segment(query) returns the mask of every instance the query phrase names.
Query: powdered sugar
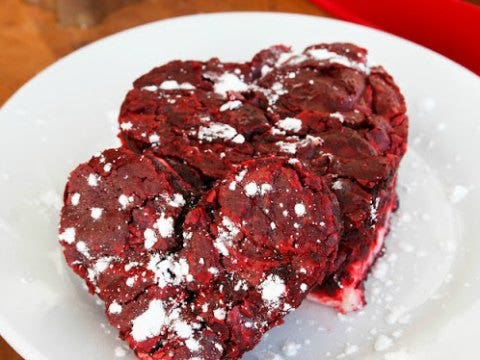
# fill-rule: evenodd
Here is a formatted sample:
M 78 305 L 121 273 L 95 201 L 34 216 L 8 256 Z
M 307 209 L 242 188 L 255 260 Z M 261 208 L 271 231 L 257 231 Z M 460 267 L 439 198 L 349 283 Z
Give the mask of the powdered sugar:
M 275 308 L 279 306 L 281 297 L 285 294 L 286 288 L 284 281 L 278 275 L 274 274 L 269 274 L 265 280 L 259 285 L 261 292 L 262 299 L 270 306 Z
M 196 88 L 191 84 L 186 82 L 179 84 L 177 81 L 173 80 L 166 80 L 160 84 L 159 88 L 163 90 L 193 90 Z
M 185 341 L 185 344 L 190 351 L 195 352 L 200 350 L 201 348 L 200 344 L 197 339 L 190 338 Z
M 87 180 L 89 186 L 94 187 L 98 186 L 98 183 L 100 179 L 100 177 L 96 174 L 91 173 L 91 174 L 88 175 Z
M 81 196 L 79 193 L 75 193 L 73 194 L 72 194 L 71 198 L 71 202 L 72 206 L 77 206 L 79 204 Z
M 132 129 L 133 128 L 133 124 L 129 121 L 128 122 L 124 122 L 120 123 L 120 128 L 123 130 L 127 131 Z
M 272 191 L 273 189 L 272 185 L 267 183 L 264 183 L 260 185 L 260 195 L 264 195 L 268 192 Z
M 240 233 L 240 229 L 236 225 L 230 218 L 224 216 L 222 219 L 222 224 L 218 228 L 218 235 L 214 241 L 214 245 L 220 253 L 224 256 L 228 256 L 229 252 L 226 245 L 230 246 L 233 239 Z
M 288 357 L 292 357 L 297 355 L 300 348 L 301 348 L 301 344 L 297 343 L 293 341 L 286 341 L 282 347 L 283 354 Z
M 450 195 L 450 199 L 452 203 L 458 203 L 464 199 L 467 195 L 469 193 L 469 189 L 466 187 L 462 185 L 455 185 Z
M 175 320 L 172 325 L 172 327 L 176 334 L 180 337 L 186 339 L 190 338 L 193 334 L 193 329 L 191 325 L 184 321 L 180 320 Z M 172 317 L 176 317 L 177 315 L 176 316 L 177 311 L 175 311 L 175 315 Z
M 120 357 L 125 357 L 126 355 L 126 350 L 119 346 L 117 346 L 114 351 L 114 352 L 115 357 L 122 358 Z
M 225 103 L 220 107 L 219 111 L 222 112 L 229 110 L 235 110 L 241 107 L 242 106 L 242 102 L 239 100 L 235 100 L 233 101 L 229 101 Z
M 300 217 L 304 216 L 306 212 L 306 209 L 304 204 L 302 203 L 296 203 L 294 207 L 295 214 Z
M 334 190 L 341 190 L 343 188 L 342 181 L 340 180 L 338 180 L 334 182 L 331 188 Z
M 90 281 L 94 282 L 98 275 L 99 275 L 105 271 L 109 267 L 111 262 L 114 258 L 111 256 L 106 256 L 98 259 L 93 266 L 93 267 L 87 269 L 87 271 L 88 277 Z
M 112 164 L 110 163 L 108 163 L 103 166 L 103 170 L 106 172 L 110 172 L 112 168 Z
M 134 284 L 137 278 L 138 277 L 135 276 L 127 278 L 126 282 L 125 282 L 127 286 L 132 287 Z
M 122 311 L 122 307 L 118 302 L 114 300 L 109 306 L 108 311 L 111 314 L 120 314 Z
M 245 195 L 249 197 L 254 197 L 260 190 L 260 189 L 255 182 L 251 182 L 247 184 L 244 186 Z
M 157 147 L 160 143 L 160 136 L 158 134 L 154 133 L 153 132 L 150 136 L 149 134 L 149 142 L 153 145 L 157 145 Z
M 214 92 L 225 97 L 228 92 L 238 92 L 247 91 L 250 87 L 244 82 L 236 75 L 231 73 L 226 72 L 215 80 L 214 88 Z
M 277 126 L 282 129 L 288 131 L 296 132 L 300 131 L 302 126 L 302 122 L 300 119 L 289 117 L 287 117 L 277 122 Z
M 103 272 L 109 267 L 111 262 L 113 259 L 113 257 L 109 256 L 108 256 L 98 259 L 96 262 L 93 269 L 96 273 L 97 275 Z
M 245 138 L 242 134 L 238 134 L 232 139 L 230 140 L 233 142 L 239 144 L 241 144 L 245 142 Z
M 344 122 L 344 118 L 343 114 L 340 113 L 340 112 L 336 112 L 334 113 L 330 113 L 330 117 L 336 118 L 342 123 Z
M 384 351 L 391 347 L 393 344 L 394 343 L 393 340 L 389 337 L 383 334 L 380 334 L 377 338 L 374 344 L 374 349 L 377 351 Z
M 168 285 L 178 285 L 185 281 L 186 277 L 189 273 L 189 266 L 185 258 L 181 258 L 179 259 L 171 254 L 163 258 L 159 253 L 153 254 L 148 264 L 147 269 L 151 271 L 155 274 L 155 280 L 160 288 L 163 288 Z
M 153 247 L 157 241 L 158 240 L 156 236 L 155 231 L 149 228 L 146 228 L 144 232 L 144 240 L 145 238 L 144 245 L 145 249 L 147 249 L 147 250 Z
M 310 49 L 305 53 L 309 56 L 318 61 L 327 61 L 331 63 L 335 63 L 351 68 L 359 70 L 362 72 L 367 73 L 369 72 L 369 68 L 364 64 L 360 62 L 354 61 L 345 56 L 339 54 L 335 52 L 330 51 L 326 49 Z
M 62 206 L 62 199 L 56 191 L 52 190 L 48 190 L 40 195 L 40 201 L 49 208 L 57 210 L 60 210 Z
M 118 201 L 124 210 L 131 202 L 135 201 L 133 196 L 128 196 L 124 194 L 121 194 L 118 199 Z
M 165 213 L 162 212 L 160 216 L 157 220 L 153 226 L 153 227 L 157 229 L 161 237 L 165 238 L 173 236 L 174 230 L 174 219 L 171 217 L 165 217 Z
M 182 194 L 178 193 L 176 193 L 173 195 L 173 199 L 172 199 L 168 201 L 168 205 L 176 208 L 184 206 L 186 202 Z
M 58 236 L 59 240 L 64 241 L 68 244 L 73 244 L 75 241 L 75 237 L 76 233 L 75 228 L 71 227 L 67 228 Z
M 245 169 L 241 171 L 235 176 L 235 179 L 237 182 L 241 182 L 244 178 L 244 177 L 246 174 L 248 170 L 246 169 Z
M 155 299 L 150 302 L 146 311 L 132 321 L 132 329 L 131 334 L 135 341 L 143 341 L 148 339 L 159 335 L 164 324 L 166 319 L 166 314 L 163 302 Z
M 213 313 L 215 318 L 219 320 L 224 320 L 226 317 L 226 312 L 224 308 L 218 308 L 213 311 Z
M 101 218 L 103 211 L 103 209 L 102 208 L 94 207 L 90 209 L 91 211 L 91 217 L 95 220 L 99 220 Z
M 85 242 L 83 241 L 79 241 L 76 243 L 76 247 L 77 251 L 81 253 L 85 258 L 90 259 L 91 257 L 89 250 Z
M 141 90 L 145 91 L 154 92 L 158 90 L 158 87 L 155 85 L 149 85 L 142 87 Z
M 279 141 L 275 143 L 278 147 L 280 151 L 291 154 L 295 154 L 297 151 L 297 144 L 293 142 L 289 142 Z
M 206 141 L 211 142 L 218 139 L 225 140 L 230 140 L 236 143 L 242 143 L 246 140 L 243 135 L 237 133 L 237 130 L 230 125 L 221 123 L 212 122 L 205 126 L 201 126 L 198 131 L 198 139 Z

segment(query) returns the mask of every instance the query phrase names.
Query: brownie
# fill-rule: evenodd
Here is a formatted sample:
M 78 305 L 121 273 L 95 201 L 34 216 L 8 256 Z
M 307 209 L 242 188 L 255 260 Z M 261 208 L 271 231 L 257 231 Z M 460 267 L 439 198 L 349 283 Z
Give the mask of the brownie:
M 236 359 L 256 345 L 266 331 L 282 322 L 283 317 L 302 303 L 311 288 L 324 279 L 334 266 L 342 229 L 340 210 L 337 200 L 323 178 L 299 162 L 280 157 L 257 158 L 234 166 L 211 185 L 209 191 L 198 192 L 178 174 L 167 162 L 148 151 L 138 154 L 125 148 L 107 150 L 78 167 L 71 173 L 66 187 L 61 217 L 60 238 L 68 264 L 87 282 L 89 288 L 105 302 L 108 319 L 141 359 Z

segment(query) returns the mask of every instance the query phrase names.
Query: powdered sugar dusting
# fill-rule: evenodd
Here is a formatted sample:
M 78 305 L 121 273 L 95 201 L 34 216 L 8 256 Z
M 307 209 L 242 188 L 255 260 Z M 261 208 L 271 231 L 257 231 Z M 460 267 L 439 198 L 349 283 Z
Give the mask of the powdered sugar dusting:
M 131 202 L 135 201 L 134 200 L 133 196 L 128 196 L 124 194 L 121 194 L 118 199 L 118 201 L 124 210 Z
M 282 347 L 282 350 L 285 356 L 290 357 L 296 356 L 297 355 L 300 348 L 301 348 L 301 344 L 288 340 L 290 341 L 286 341 Z
M 156 243 L 158 239 L 157 238 L 154 230 L 147 228 L 144 232 L 144 237 L 145 241 L 144 242 L 144 246 L 147 250 L 153 247 Z
M 275 308 L 279 306 L 281 297 L 285 294 L 286 288 L 284 281 L 278 275 L 274 274 L 269 274 L 265 280 L 259 285 L 261 292 L 262 299 L 270 306 Z
M 73 194 L 72 194 L 71 198 L 71 202 L 72 206 L 77 206 L 79 204 L 81 195 L 79 193 L 75 193 Z
M 216 79 L 214 86 L 214 92 L 225 97 L 228 92 L 238 92 L 247 91 L 250 87 L 244 82 L 236 75 L 231 73 L 226 72 Z
M 235 180 L 238 182 L 241 182 L 246 174 L 248 170 L 246 169 L 245 169 L 241 171 L 235 176 Z
M 297 144 L 293 142 L 289 142 L 279 141 L 275 143 L 279 148 L 280 151 L 291 154 L 295 154 L 297 151 Z
M 330 117 L 336 118 L 342 123 L 344 122 L 344 118 L 343 114 L 342 114 L 339 112 L 334 112 L 336 113 L 332 113 L 331 112 Z
M 150 136 L 149 134 L 149 142 L 153 145 L 157 145 L 157 147 L 160 143 L 160 136 L 158 134 L 154 133 L 153 132 Z
M 114 314 L 120 314 L 122 311 L 122 307 L 118 302 L 114 300 L 109 306 L 108 311 L 109 313 Z
M 132 287 L 134 285 L 137 278 L 136 276 L 132 277 L 127 278 L 126 282 L 125 282 L 127 286 Z
M 159 335 L 164 324 L 166 318 L 166 314 L 162 300 L 157 300 L 155 299 L 150 302 L 146 311 L 132 321 L 132 329 L 131 334 L 135 341 L 143 341 L 148 339 Z
M 198 131 L 198 139 L 206 141 L 211 142 L 218 139 L 225 140 L 230 140 L 237 143 L 243 143 L 245 140 L 243 135 L 237 133 L 237 130 L 229 125 L 220 123 L 212 122 L 205 126 L 201 126 Z
M 107 257 L 103 257 L 97 260 L 94 266 L 94 270 L 97 274 L 97 275 L 103 272 L 108 268 L 110 264 L 113 259 L 113 257 L 109 256 L 105 256 Z
M 235 100 L 233 101 L 229 101 L 223 104 L 220 108 L 220 112 L 223 112 L 229 110 L 235 110 L 241 107 L 242 106 L 242 102 L 239 100 Z
M 306 209 L 304 204 L 302 203 L 296 203 L 294 207 L 295 214 L 300 217 L 304 216 L 306 212 Z
M 115 357 L 122 358 L 120 357 L 125 357 L 126 355 L 126 350 L 119 346 L 117 346 L 114 351 Z
M 268 192 L 272 191 L 273 189 L 272 185 L 267 183 L 264 183 L 260 185 L 260 193 L 262 196 L 266 194 Z
M 339 54 L 335 52 L 330 51 L 326 49 L 311 49 L 307 51 L 307 55 L 313 58 L 318 61 L 327 61 L 331 63 L 335 63 L 351 68 L 359 70 L 365 73 L 369 73 L 369 68 L 365 64 L 351 60 L 347 57 Z
M 185 344 L 190 351 L 195 352 L 200 350 L 201 348 L 201 346 L 197 339 L 190 338 L 185 341 Z
M 377 338 L 374 344 L 374 349 L 377 351 L 384 351 L 391 347 L 393 344 L 394 343 L 392 339 L 386 335 L 382 334 L 380 334 Z
M 226 317 L 226 313 L 225 309 L 221 308 L 218 308 L 213 311 L 214 317 L 218 319 L 219 320 L 224 320 Z
M 88 175 L 87 181 L 89 186 L 94 187 L 98 186 L 99 178 L 100 177 L 96 174 L 95 174 L 92 173 Z
M 159 287 L 163 288 L 168 285 L 178 285 L 185 281 L 186 277 L 189 273 L 189 266 L 185 258 L 181 258 L 179 259 L 172 255 L 164 257 L 157 253 L 152 255 L 147 268 L 155 274 L 155 279 Z
M 254 197 L 260 190 L 260 189 L 255 182 L 251 182 L 247 184 L 244 186 L 245 195 L 249 197 Z
M 127 131 L 132 129 L 133 128 L 133 124 L 129 121 L 127 122 L 123 122 L 120 124 L 120 128 Z
M 149 85 L 142 87 L 141 90 L 152 92 L 154 92 L 158 90 L 158 87 L 155 85 Z
M 343 188 L 342 181 L 340 180 L 336 180 L 333 184 L 331 188 L 334 190 L 341 190 Z
M 75 241 L 75 237 L 76 233 L 75 228 L 71 227 L 67 228 L 59 235 L 59 240 L 65 241 L 68 244 L 73 244 Z
M 103 209 L 101 208 L 93 207 L 95 208 L 91 208 L 91 217 L 95 220 L 99 220 L 101 218 L 103 211 Z
M 88 247 L 84 241 L 78 241 L 76 245 L 76 247 L 77 251 L 81 253 L 85 258 L 90 259 L 91 256 L 89 251 Z
M 178 193 L 176 193 L 173 195 L 173 199 L 169 200 L 168 205 L 169 205 L 176 208 L 184 206 L 186 202 L 182 194 Z
M 179 84 L 177 81 L 173 80 L 166 80 L 160 84 L 159 88 L 163 90 L 193 90 L 196 88 L 191 84 L 186 82 Z
M 450 198 L 451 202 L 454 203 L 458 203 L 464 199 L 468 194 L 469 193 L 469 189 L 466 187 L 462 185 L 455 185 L 451 193 Z
M 161 237 L 165 238 L 173 236 L 174 230 L 174 219 L 171 217 L 165 217 L 165 213 L 162 212 L 160 216 L 157 220 L 153 226 L 153 227 L 157 229 L 160 234 Z
M 300 119 L 289 117 L 287 117 L 277 122 L 277 126 L 282 129 L 288 131 L 296 132 L 300 131 L 302 126 L 302 122 Z
M 240 233 L 240 229 L 236 225 L 230 218 L 224 216 L 222 219 L 222 224 L 218 228 L 218 235 L 214 241 L 214 245 L 220 253 L 224 256 L 228 256 L 229 252 L 226 245 L 230 246 L 233 239 Z

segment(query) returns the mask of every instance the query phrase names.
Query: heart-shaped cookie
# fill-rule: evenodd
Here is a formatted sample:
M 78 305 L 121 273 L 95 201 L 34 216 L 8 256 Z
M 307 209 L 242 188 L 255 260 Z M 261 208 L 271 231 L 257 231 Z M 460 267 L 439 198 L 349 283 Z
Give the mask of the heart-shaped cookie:
M 209 190 L 213 181 L 224 177 L 234 165 L 252 158 L 270 155 L 288 156 L 293 160 L 307 164 L 318 174 L 324 177 L 340 203 L 344 231 L 335 265 L 325 280 L 310 295 L 319 301 L 333 306 L 344 312 L 360 308 L 364 303 L 362 281 L 382 247 L 390 213 L 396 208 L 395 182 L 399 163 L 406 149 L 408 124 L 404 99 L 395 83 L 382 67 L 369 65 L 366 50 L 353 45 L 336 43 L 311 46 L 298 54 L 283 45 L 261 51 L 248 63 L 221 63 L 217 58 L 206 62 L 192 61 L 174 61 L 154 69 L 137 80 L 124 101 L 119 120 L 121 132 L 120 136 L 125 146 L 139 153 L 147 149 L 162 157 L 193 187 L 201 192 Z
M 337 200 L 321 176 L 312 172 L 300 162 L 282 157 L 257 158 L 231 167 L 222 178 L 210 183 L 208 191 L 200 191 L 184 181 L 168 163 L 148 150 L 141 155 L 124 148 L 105 151 L 72 172 L 66 187 L 60 229 L 60 237 L 68 264 L 86 281 L 90 289 L 105 302 L 108 319 L 141 359 L 236 359 L 254 346 L 268 329 L 281 323 L 283 317 L 300 304 L 312 287 L 321 282 L 334 267 L 342 226 Z

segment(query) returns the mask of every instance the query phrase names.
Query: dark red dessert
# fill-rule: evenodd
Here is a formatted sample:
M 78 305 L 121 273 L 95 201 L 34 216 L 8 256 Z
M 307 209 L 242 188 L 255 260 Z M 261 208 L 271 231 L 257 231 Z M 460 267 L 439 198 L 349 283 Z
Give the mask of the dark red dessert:
M 380 67 L 367 64 L 365 49 L 349 44 L 322 44 L 310 47 L 301 53 L 294 53 L 282 45 L 261 51 L 249 62 L 241 64 L 222 64 L 217 58 L 207 62 L 189 61 L 175 61 L 154 69 L 137 80 L 125 99 L 119 120 L 121 131 L 120 136 L 126 146 L 139 153 L 147 149 L 162 157 L 199 191 L 207 191 L 214 180 L 223 178 L 232 166 L 250 158 L 271 155 L 287 156 L 311 167 L 315 172 L 324 177 L 340 203 L 344 232 L 336 261 L 330 275 L 310 294 L 313 298 L 335 307 L 344 312 L 360 308 L 364 303 L 362 282 L 383 245 L 383 238 L 388 228 L 388 219 L 396 204 L 395 184 L 398 167 L 406 148 L 408 124 L 404 99 L 391 77 Z
M 200 197 L 165 161 L 147 152 L 141 156 L 124 148 L 106 151 L 73 171 L 67 184 L 61 222 L 60 237 L 69 264 L 105 302 L 109 320 L 141 359 L 236 359 L 255 345 L 267 330 L 280 323 L 287 313 L 298 306 L 312 287 L 321 282 L 334 265 L 341 231 L 339 206 L 335 197 L 321 176 L 313 173 L 299 163 L 281 157 L 261 158 L 245 162 L 235 167 Z

